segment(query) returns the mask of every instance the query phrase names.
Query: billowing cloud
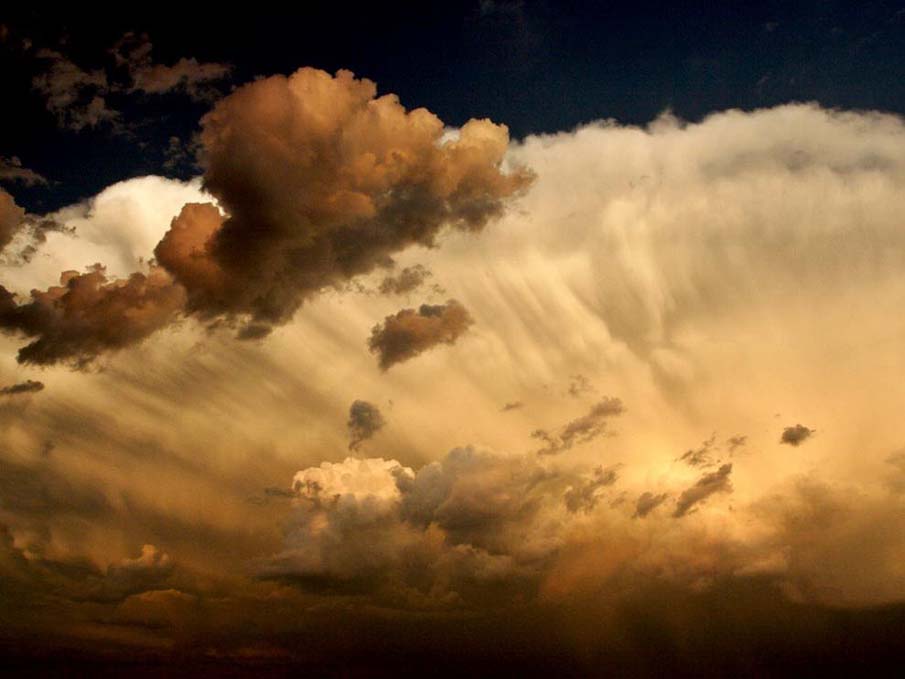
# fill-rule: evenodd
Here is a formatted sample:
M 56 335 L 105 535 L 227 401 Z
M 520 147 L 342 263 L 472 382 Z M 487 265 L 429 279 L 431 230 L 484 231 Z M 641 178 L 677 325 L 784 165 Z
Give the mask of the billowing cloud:
M 334 77 L 322 71 L 304 67 L 288 78 L 276 76 L 245 85 L 219 102 L 202 121 L 201 154 L 205 167 L 204 187 L 218 199 L 227 216 L 220 218 L 212 212 L 199 219 L 183 214 L 160 245 L 158 258 L 188 290 L 190 310 L 202 315 L 243 314 L 260 323 L 285 323 L 306 297 L 371 270 L 408 245 L 433 246 L 442 226 L 475 232 L 504 211 L 505 200 L 525 188 L 532 177 L 526 170 L 501 171 L 501 164 L 509 142 L 506 128 L 481 119 L 464 124 L 457 139 L 442 143 L 443 123 L 426 109 L 405 110 L 394 95 L 376 96 L 376 85 L 342 70 Z M 193 243 L 191 255 L 171 246 L 178 233 L 181 240 Z
M 386 422 L 377 406 L 364 400 L 355 400 L 350 407 L 347 423 L 350 440 L 349 446 L 350 450 L 356 450 L 366 441 L 370 439 L 381 429 L 385 426 Z
M 716 493 L 728 493 L 732 491 L 732 485 L 729 477 L 734 466 L 730 463 L 721 466 L 717 471 L 704 474 L 694 485 L 682 492 L 677 501 L 673 516 L 677 518 L 684 516 L 697 505 Z
M 440 344 L 452 344 L 473 324 L 473 320 L 467 310 L 457 300 L 449 300 L 446 304 L 438 305 L 423 304 L 417 309 L 405 309 L 385 318 L 384 322 L 373 327 L 368 343 L 370 351 L 378 355 L 378 362 L 381 369 L 386 370 L 395 364 L 409 360 Z
M 605 433 L 608 419 L 624 413 L 624 407 L 620 398 L 606 397 L 592 406 L 588 413 L 567 423 L 556 434 L 552 434 L 545 430 L 540 429 L 533 432 L 532 437 L 543 441 L 546 445 L 537 452 L 540 454 L 556 454 L 569 449 L 576 445 L 592 441 Z
M 125 280 L 108 280 L 102 266 L 96 265 L 83 274 L 71 270 L 61 275 L 60 284 L 44 291 L 32 290 L 30 301 L 18 305 L 11 293 L 0 285 L 0 327 L 9 332 L 16 332 L 34 340 L 19 350 L 17 359 L 22 363 L 42 365 L 63 362 L 82 366 L 105 351 L 121 348 L 140 341 L 171 322 L 183 306 L 185 299 L 182 289 L 174 285 L 168 274 L 157 267 L 151 267 L 147 273 L 136 273 Z
M 813 435 L 816 431 L 800 424 L 784 428 L 780 438 L 780 443 L 797 447 L 803 443 Z
M 5 395 L 13 395 L 38 392 L 44 389 L 44 385 L 42 382 L 33 380 L 27 380 L 23 382 L 10 385 L 0 388 L 0 394 Z

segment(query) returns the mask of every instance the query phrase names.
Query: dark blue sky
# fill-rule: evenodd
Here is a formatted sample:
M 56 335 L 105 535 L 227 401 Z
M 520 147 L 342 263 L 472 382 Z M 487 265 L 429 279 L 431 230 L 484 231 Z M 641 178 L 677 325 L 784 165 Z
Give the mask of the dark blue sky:
M 666 108 L 691 121 L 717 110 L 733 107 L 749 109 L 793 101 L 816 101 L 831 107 L 905 111 L 905 2 L 850 2 L 678 3 L 670 8 L 662 3 L 488 2 L 388 3 L 363 10 L 335 2 L 298 10 L 250 7 L 194 11 L 185 4 L 168 9 L 87 12 L 80 6 L 61 11 L 23 10 L 0 12 L 7 37 L 0 49 L 3 98 L 0 155 L 17 157 L 50 180 L 47 186 L 8 185 L 19 203 L 34 211 L 45 211 L 90 195 L 115 181 L 152 172 L 186 177 L 196 172 L 188 163 L 164 170 L 165 149 L 171 135 L 187 142 L 209 104 L 193 102 L 183 95 L 111 95 L 110 102 L 121 112 L 127 131 L 114 132 L 108 126 L 78 131 L 60 129 L 31 81 L 43 66 L 33 55 L 40 46 L 58 51 L 86 70 L 110 66 L 109 48 L 126 32 L 148 33 L 156 63 L 172 64 L 182 57 L 233 64 L 234 72 L 222 91 L 260 75 L 290 72 L 305 64 L 330 70 L 346 68 L 376 81 L 381 92 L 396 92 L 407 107 L 425 106 L 454 126 L 476 116 L 507 123 L 515 136 L 568 129 L 587 121 L 610 117 L 626 123 L 646 123 Z M 32 42 L 30 51 L 21 50 L 22 39 Z

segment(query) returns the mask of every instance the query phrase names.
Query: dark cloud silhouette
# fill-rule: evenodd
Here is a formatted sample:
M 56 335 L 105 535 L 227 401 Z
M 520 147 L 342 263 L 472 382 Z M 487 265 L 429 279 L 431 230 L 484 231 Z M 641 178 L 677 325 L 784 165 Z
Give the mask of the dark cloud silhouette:
M 0 328 L 36 339 L 18 351 L 18 362 L 29 364 L 48 364 L 65 361 L 77 366 L 84 365 L 105 351 L 118 349 L 139 341 L 172 321 L 184 304 L 184 293 L 160 268 L 152 267 L 147 274 L 135 273 L 125 280 L 107 280 L 103 266 L 96 265 L 83 274 L 71 271 L 62 273 L 60 284 L 45 291 L 32 290 L 31 301 L 18 305 L 12 294 L 0 285 Z
M 406 267 L 396 274 L 385 276 L 378 287 L 379 292 L 383 294 L 394 294 L 399 295 L 414 291 L 423 285 L 428 278 L 432 276 L 432 273 L 422 265 L 418 264 L 410 267 Z
M 746 446 L 748 436 L 740 435 L 730 437 L 726 441 L 726 445 L 730 453 L 734 452 L 736 449 Z
M 568 389 L 568 394 L 575 399 L 594 390 L 589 380 L 583 374 L 576 374 L 571 377 Z
M 140 92 L 157 95 L 177 91 L 183 91 L 192 98 L 198 100 L 207 100 L 215 98 L 219 93 L 210 87 L 211 83 L 222 80 L 229 76 L 232 68 L 228 63 L 202 63 L 193 58 L 181 58 L 170 66 L 154 63 L 151 55 L 153 46 L 147 35 L 137 35 L 131 32 L 124 35 L 111 50 L 117 64 L 127 70 L 131 83 L 128 87 L 128 92 Z
M 702 442 L 701 446 L 697 448 L 687 450 L 678 460 L 684 462 L 690 466 L 699 467 L 711 466 L 715 464 L 713 457 L 713 452 L 717 449 L 716 442 L 716 434 L 713 434 L 710 438 Z
M 784 429 L 780 438 L 780 443 L 794 446 L 798 446 L 803 443 L 815 433 L 815 431 L 801 424 L 787 427 Z
M 378 362 L 381 369 L 386 370 L 395 364 L 406 361 L 440 344 L 452 344 L 474 323 L 467 310 L 457 300 L 449 300 L 445 305 L 422 305 L 417 309 L 404 309 L 391 316 L 387 316 L 382 324 L 375 325 L 368 341 L 370 351 L 378 355 Z
M 350 438 L 349 448 L 356 451 L 363 443 L 371 438 L 381 429 L 385 426 L 386 422 L 377 406 L 369 402 L 361 400 L 355 400 L 350 407 L 347 425 Z
M 544 448 L 537 450 L 538 454 L 556 454 L 571 448 L 575 445 L 589 442 L 605 433 L 608 418 L 620 415 L 625 411 L 622 401 L 617 398 L 606 397 L 594 405 L 587 414 L 571 421 L 561 428 L 558 433 L 552 434 L 545 430 L 536 430 L 532 433 L 532 437 L 542 441 L 546 444 Z
M 564 496 L 564 501 L 567 509 L 573 513 L 581 511 L 588 512 L 595 507 L 600 498 L 600 490 L 615 483 L 618 479 L 617 469 L 613 467 L 605 468 L 599 467 L 595 469 L 592 477 L 574 485 L 567 490 Z
M 201 157 L 205 167 L 204 184 L 230 216 L 222 217 L 216 209 L 192 207 L 178 217 L 156 251 L 159 260 L 188 291 L 188 309 L 201 315 L 249 315 L 255 323 L 285 323 L 304 300 L 327 286 L 338 286 L 385 263 L 392 254 L 412 244 L 432 246 L 442 226 L 475 232 L 504 211 L 505 201 L 526 187 L 533 177 L 526 169 L 503 173 L 500 166 L 508 145 L 508 129 L 485 120 L 471 120 L 460 129 L 457 139 L 441 143 L 444 124 L 426 109 L 406 111 L 394 95 L 376 97 L 376 84 L 340 70 L 336 76 L 305 67 L 289 77 L 276 76 L 247 84 L 218 102 L 202 122 Z
M 724 464 L 717 471 L 705 474 L 691 487 L 682 492 L 678 499 L 673 516 L 679 518 L 687 514 L 696 505 L 716 493 L 727 493 L 732 491 L 730 476 L 732 469 L 732 464 Z
M 41 381 L 27 380 L 24 382 L 15 384 L 0 388 L 0 394 L 5 395 L 14 395 L 26 393 L 32 393 L 40 391 L 44 389 L 44 385 Z
M 32 86 L 44 98 L 47 110 L 55 116 L 60 126 L 77 131 L 86 128 L 115 123 L 120 116 L 118 112 L 109 108 L 105 96 L 111 91 L 106 72 L 102 69 L 88 71 L 84 70 L 60 52 L 49 49 L 39 49 L 36 56 L 45 66 L 44 70 L 33 78 Z
M 38 184 L 47 184 L 46 178 L 34 171 L 24 166 L 18 157 L 13 156 L 11 157 L 0 157 L 0 181 L 6 181 L 19 182 L 27 186 L 32 186 Z
M 650 492 L 644 492 L 637 498 L 635 506 L 634 518 L 644 518 L 660 505 L 668 498 L 668 494 L 654 494 Z
M 514 401 L 505 403 L 501 409 L 501 412 L 508 412 L 513 410 L 520 409 L 524 407 L 524 403 L 521 401 Z

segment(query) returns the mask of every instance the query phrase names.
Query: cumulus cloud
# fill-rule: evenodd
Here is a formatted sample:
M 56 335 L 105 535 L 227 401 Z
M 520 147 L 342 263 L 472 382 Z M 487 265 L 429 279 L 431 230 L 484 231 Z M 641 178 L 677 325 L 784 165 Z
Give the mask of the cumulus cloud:
M 0 388 L 0 394 L 5 395 L 14 395 L 28 393 L 34 393 L 44 389 L 44 385 L 41 381 L 27 380 L 26 381 Z
M 356 450 L 366 441 L 370 439 L 381 429 L 385 426 L 386 422 L 377 406 L 369 402 L 361 400 L 355 400 L 350 407 L 347 424 L 350 440 L 349 446 L 350 450 Z
M 813 435 L 816 431 L 800 424 L 784 428 L 780 438 L 780 443 L 797 447 L 803 443 Z
M 105 351 L 118 349 L 140 341 L 171 322 L 183 306 L 185 299 L 182 289 L 174 285 L 168 274 L 157 267 L 151 267 L 147 273 L 136 273 L 125 280 L 108 280 L 103 267 L 96 265 L 83 274 L 70 270 L 61 275 L 60 284 L 43 291 L 33 289 L 30 300 L 18 305 L 13 294 L 0 285 L 0 328 L 35 339 L 17 352 L 20 363 L 40 365 L 66 361 L 77 366 L 86 364 Z
M 394 365 L 411 359 L 440 344 L 452 344 L 474 323 L 467 310 L 457 300 L 449 300 L 445 305 L 422 305 L 417 309 L 404 309 L 385 318 L 384 322 L 373 327 L 368 343 L 370 351 L 378 355 L 378 362 L 381 369 L 386 370 Z
M 557 433 L 552 434 L 542 429 L 536 430 L 532 433 L 532 437 L 543 441 L 546 445 L 536 452 L 546 455 L 556 454 L 569 449 L 576 445 L 589 442 L 604 434 L 606 430 L 608 418 L 620 415 L 624 412 L 624 405 L 619 398 L 607 397 L 592 406 L 588 413 L 567 423 Z
M 594 470 L 593 476 L 582 483 L 578 483 L 567 490 L 564 496 L 565 505 L 570 512 L 589 511 L 593 509 L 601 497 L 600 490 L 615 483 L 618 478 L 617 470 L 612 467 L 607 468 L 599 467 Z
M 407 111 L 393 94 L 376 97 L 376 84 L 340 70 L 336 76 L 305 67 L 289 77 L 276 76 L 245 85 L 222 100 L 202 119 L 201 156 L 205 169 L 204 187 L 218 199 L 227 216 L 185 214 L 161 243 L 158 258 L 188 290 L 190 310 L 203 315 L 246 314 L 256 322 L 284 323 L 305 299 L 322 289 L 368 272 L 396 252 L 414 243 L 432 247 L 442 226 L 474 232 L 503 212 L 506 200 L 526 187 L 532 178 L 528 170 L 501 171 L 501 164 L 509 142 L 506 128 L 483 119 L 466 122 L 457 140 L 441 143 L 443 123 L 424 108 Z M 169 245 L 181 230 L 183 240 L 193 243 L 191 254 Z
M 684 516 L 697 505 L 716 493 L 732 493 L 732 485 L 729 477 L 732 471 L 733 464 L 723 464 L 717 471 L 704 474 L 694 485 L 682 492 L 677 501 L 673 517 L 678 518 Z
M 715 464 L 713 457 L 713 452 L 717 449 L 716 442 L 716 433 L 702 443 L 700 447 L 688 450 L 678 459 L 690 466 L 699 467 L 711 466 Z

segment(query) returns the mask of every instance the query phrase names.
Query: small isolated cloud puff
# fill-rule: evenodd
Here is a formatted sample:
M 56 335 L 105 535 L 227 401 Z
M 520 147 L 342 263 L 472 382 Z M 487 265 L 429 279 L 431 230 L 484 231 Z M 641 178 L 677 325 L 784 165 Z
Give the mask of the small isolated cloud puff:
M 7 181 L 20 182 L 27 186 L 32 186 L 38 184 L 47 184 L 47 179 L 35 171 L 23 166 L 21 160 L 15 156 L 11 157 L 0 157 L 0 181 Z
M 349 448 L 356 451 L 363 443 L 371 438 L 381 429 L 385 426 L 386 422 L 377 406 L 369 402 L 361 400 L 355 400 L 350 407 L 347 425 L 350 436 Z
M 445 305 L 421 305 L 418 310 L 412 309 L 404 309 L 385 318 L 384 322 L 373 327 L 368 343 L 371 352 L 377 354 L 380 368 L 385 371 L 395 364 L 406 361 L 439 344 L 452 344 L 473 324 L 473 320 L 467 310 L 457 300 L 449 300 Z
M 534 431 L 531 437 L 544 441 L 547 445 L 536 452 L 545 455 L 556 454 L 570 449 L 575 445 L 590 442 L 605 433 L 608 418 L 622 414 L 626 410 L 620 398 L 606 397 L 594 405 L 588 413 L 569 422 L 555 435 L 541 429 Z
M 427 278 L 431 277 L 432 273 L 422 265 L 416 263 L 416 265 L 402 269 L 398 274 L 385 276 L 378 287 L 379 293 L 387 295 L 392 294 L 401 295 L 415 290 L 423 285 Z
M 644 518 L 660 505 L 668 498 L 668 493 L 656 494 L 646 491 L 640 495 L 637 499 L 635 506 L 634 518 Z
M 732 493 L 732 485 L 729 477 L 732 470 L 732 463 L 722 465 L 717 471 L 705 474 L 691 487 L 682 492 L 678 499 L 673 516 L 679 518 L 685 515 L 696 505 L 716 493 Z
M 0 395 L 13 395 L 38 392 L 44 389 L 44 385 L 42 382 L 33 380 L 26 380 L 25 382 L 9 385 L 0 389 Z
M 780 443 L 798 447 L 813 435 L 817 431 L 800 424 L 784 428 L 780 438 Z

